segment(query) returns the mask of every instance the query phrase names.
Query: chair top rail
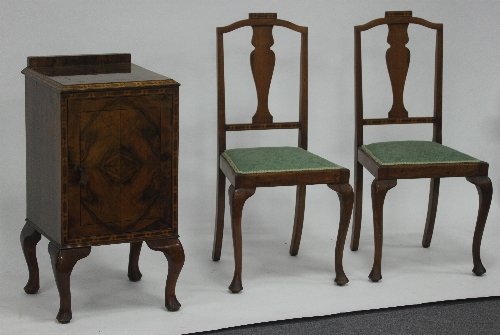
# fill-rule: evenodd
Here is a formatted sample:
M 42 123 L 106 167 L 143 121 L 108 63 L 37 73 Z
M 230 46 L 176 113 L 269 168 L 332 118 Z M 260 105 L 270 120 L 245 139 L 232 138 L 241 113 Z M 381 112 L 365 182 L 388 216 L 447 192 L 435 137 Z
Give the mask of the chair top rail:
M 226 26 L 221 27 L 217 27 L 217 34 L 225 34 L 243 27 L 262 26 L 279 26 L 287 28 L 300 33 L 305 33 L 308 31 L 308 27 L 300 26 L 289 21 L 285 20 L 278 19 L 276 13 L 250 13 L 248 19 L 238 21 Z
M 443 30 L 443 23 L 434 23 L 424 19 L 412 16 L 412 11 L 387 11 L 384 18 L 380 18 L 372 20 L 365 24 L 355 26 L 355 31 L 360 32 L 368 30 L 381 25 L 398 24 L 417 24 L 431 29 L 438 30 Z

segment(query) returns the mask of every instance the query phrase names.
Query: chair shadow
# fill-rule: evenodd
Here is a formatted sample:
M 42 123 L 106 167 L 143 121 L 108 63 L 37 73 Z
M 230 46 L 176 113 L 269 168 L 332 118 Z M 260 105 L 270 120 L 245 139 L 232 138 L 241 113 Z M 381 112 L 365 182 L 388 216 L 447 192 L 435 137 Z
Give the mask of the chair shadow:
M 500 96 L 499 94 L 498 105 L 498 113 L 496 113 L 495 118 L 488 123 L 488 131 L 492 138 L 494 138 L 494 143 L 500 143 L 500 130 L 499 132 L 500 126 Z M 496 190 L 494 189 L 500 190 L 500 176 L 498 176 L 492 181 L 493 183 L 493 189 Z M 495 197 L 495 193 L 494 192 L 493 197 L 497 199 L 496 200 L 494 199 L 499 206 L 500 204 L 500 197 Z M 498 153 L 498 151 L 495 152 Z

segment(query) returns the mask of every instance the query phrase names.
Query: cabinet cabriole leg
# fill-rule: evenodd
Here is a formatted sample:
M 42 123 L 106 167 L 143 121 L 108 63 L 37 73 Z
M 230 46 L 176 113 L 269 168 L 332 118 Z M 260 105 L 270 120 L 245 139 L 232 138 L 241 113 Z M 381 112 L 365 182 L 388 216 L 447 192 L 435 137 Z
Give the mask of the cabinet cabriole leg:
M 62 249 L 57 245 L 52 242 L 50 242 L 48 247 L 55 279 L 60 298 L 60 307 L 56 319 L 61 323 L 69 323 L 72 318 L 70 282 L 71 273 L 77 261 L 88 256 L 91 250 L 91 247 L 83 247 Z
M 164 239 L 160 240 L 156 240 L 146 241 L 149 248 L 153 250 L 163 252 L 168 262 L 168 273 L 165 290 L 165 307 L 170 311 L 177 311 L 181 306 L 176 297 L 175 290 L 177 281 L 185 261 L 185 254 L 181 243 L 179 239 Z

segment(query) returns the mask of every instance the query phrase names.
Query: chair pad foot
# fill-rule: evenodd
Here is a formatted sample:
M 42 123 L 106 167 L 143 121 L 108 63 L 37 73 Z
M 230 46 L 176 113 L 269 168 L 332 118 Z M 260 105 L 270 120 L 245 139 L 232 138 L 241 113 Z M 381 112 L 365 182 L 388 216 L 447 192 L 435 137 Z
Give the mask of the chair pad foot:
M 142 273 L 140 272 L 129 272 L 128 275 L 129 280 L 133 282 L 137 282 L 141 280 L 142 277 Z
M 342 274 L 337 274 L 337 275 L 334 281 L 338 286 L 342 286 L 346 285 L 349 281 L 345 273 L 340 273 Z
M 485 272 L 486 274 L 486 270 L 482 264 L 477 264 L 479 265 L 475 265 L 472 271 L 477 276 L 482 276 Z
M 241 278 L 237 277 L 234 277 L 229 287 L 229 290 L 233 293 L 238 293 L 242 291 L 243 289 Z
M 39 288 L 39 284 L 33 283 L 28 283 L 24 288 L 25 293 L 30 294 L 36 294 L 38 292 Z
M 70 311 L 59 311 L 56 317 L 57 321 L 62 324 L 65 324 L 70 322 L 72 318 L 72 312 Z
M 180 309 L 181 305 L 180 303 L 175 296 L 171 296 L 173 297 L 167 297 L 165 305 L 168 311 L 177 311 Z
M 381 275 L 380 271 L 373 269 L 372 270 L 369 275 L 369 279 L 373 282 L 377 282 L 381 280 L 382 279 L 382 275 Z

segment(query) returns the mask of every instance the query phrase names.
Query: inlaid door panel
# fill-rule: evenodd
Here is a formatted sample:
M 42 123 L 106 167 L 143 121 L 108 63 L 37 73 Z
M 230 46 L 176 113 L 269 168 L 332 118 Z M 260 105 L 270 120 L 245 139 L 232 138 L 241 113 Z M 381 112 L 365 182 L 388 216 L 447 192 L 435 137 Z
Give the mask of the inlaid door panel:
M 134 232 L 167 229 L 171 227 L 172 202 L 168 200 L 172 185 L 170 177 L 172 165 L 170 159 L 172 97 L 163 95 L 148 95 L 115 98 L 87 99 L 70 99 L 68 105 L 68 147 L 70 171 L 69 192 L 68 235 L 77 237 L 125 234 Z

